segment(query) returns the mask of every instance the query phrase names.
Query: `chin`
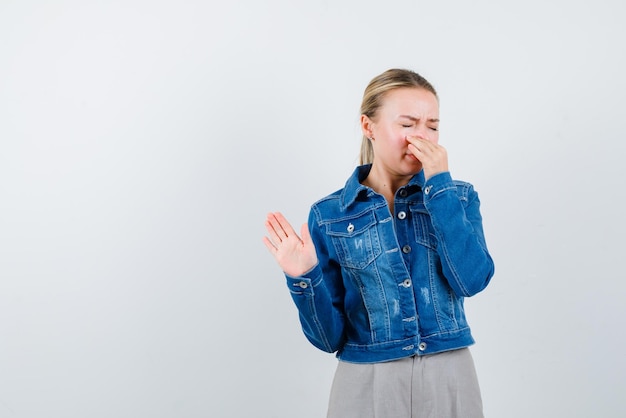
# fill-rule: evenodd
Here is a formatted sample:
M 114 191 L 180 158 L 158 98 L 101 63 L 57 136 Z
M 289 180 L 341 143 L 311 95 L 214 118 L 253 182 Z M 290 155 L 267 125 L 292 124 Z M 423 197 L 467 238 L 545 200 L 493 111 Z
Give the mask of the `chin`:
M 421 162 L 413 157 L 411 157 L 408 162 L 407 167 L 410 167 L 410 170 L 415 172 L 416 173 L 422 170 L 422 166 Z
M 414 175 L 418 173 L 422 170 L 422 165 L 420 164 L 411 164 L 409 165 L 402 165 L 402 171 L 408 175 Z

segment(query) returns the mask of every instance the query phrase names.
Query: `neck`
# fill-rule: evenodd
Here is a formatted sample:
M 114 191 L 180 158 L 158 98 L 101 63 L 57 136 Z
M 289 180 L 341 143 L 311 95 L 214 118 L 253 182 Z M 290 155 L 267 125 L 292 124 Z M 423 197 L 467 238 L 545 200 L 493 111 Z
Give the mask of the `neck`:
M 362 184 L 372 189 L 385 197 L 392 211 L 393 211 L 393 204 L 396 191 L 401 187 L 407 184 L 412 176 L 401 175 L 395 175 L 384 170 L 379 169 L 377 165 L 373 164 L 368 176 L 362 181 Z

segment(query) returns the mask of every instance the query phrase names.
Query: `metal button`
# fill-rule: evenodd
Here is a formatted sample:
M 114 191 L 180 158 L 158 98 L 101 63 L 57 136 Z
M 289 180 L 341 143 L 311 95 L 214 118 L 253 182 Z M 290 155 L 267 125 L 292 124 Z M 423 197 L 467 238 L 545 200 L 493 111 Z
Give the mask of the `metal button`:
M 408 194 L 407 190 L 403 188 L 399 191 L 399 195 L 402 197 L 406 197 Z
M 402 252 L 406 254 L 410 253 L 411 251 L 411 247 L 410 245 L 406 245 L 402 247 Z
M 421 342 L 418 347 L 420 351 L 422 351 L 426 350 L 427 346 L 427 344 L 423 342 Z
M 301 281 L 296 285 L 303 289 L 306 289 L 308 286 L 307 282 L 303 281 Z
M 432 185 L 427 186 L 424 190 L 424 192 L 427 196 L 429 194 L 432 188 Z
M 402 286 L 406 288 L 407 288 L 411 287 L 412 281 L 410 279 L 406 279 L 402 282 Z
M 354 231 L 354 225 L 351 223 L 350 223 L 347 228 L 347 230 L 350 234 L 351 233 Z
M 398 219 L 402 220 L 406 218 L 406 212 L 404 211 L 400 211 L 397 216 L 398 218 Z

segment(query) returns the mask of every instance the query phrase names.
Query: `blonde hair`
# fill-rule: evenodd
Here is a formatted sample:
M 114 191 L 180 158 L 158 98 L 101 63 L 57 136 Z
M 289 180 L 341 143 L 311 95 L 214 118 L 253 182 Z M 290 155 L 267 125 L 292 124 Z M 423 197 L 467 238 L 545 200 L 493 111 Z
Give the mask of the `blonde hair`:
M 386 93 L 394 89 L 410 87 L 424 89 L 434 94 L 438 100 L 438 97 L 435 89 L 425 78 L 410 70 L 400 69 L 389 69 L 371 80 L 364 92 L 361 108 L 361 114 L 366 116 L 373 120 L 378 110 L 382 105 L 382 101 Z M 360 156 L 360 164 L 367 164 L 373 162 L 374 155 L 372 146 L 369 138 L 363 135 Z

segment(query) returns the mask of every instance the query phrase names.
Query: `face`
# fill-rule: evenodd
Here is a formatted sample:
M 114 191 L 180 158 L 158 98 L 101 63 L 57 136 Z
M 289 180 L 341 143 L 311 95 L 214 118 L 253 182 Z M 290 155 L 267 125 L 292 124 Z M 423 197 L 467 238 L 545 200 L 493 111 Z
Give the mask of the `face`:
M 387 92 L 382 100 L 382 105 L 372 119 L 364 115 L 361 118 L 361 124 L 364 135 L 371 138 L 374 154 L 374 165 L 392 175 L 403 176 L 413 175 L 422 169 L 422 165 L 408 149 L 407 137 L 415 137 L 438 144 L 439 104 L 434 94 L 422 88 L 399 88 Z

